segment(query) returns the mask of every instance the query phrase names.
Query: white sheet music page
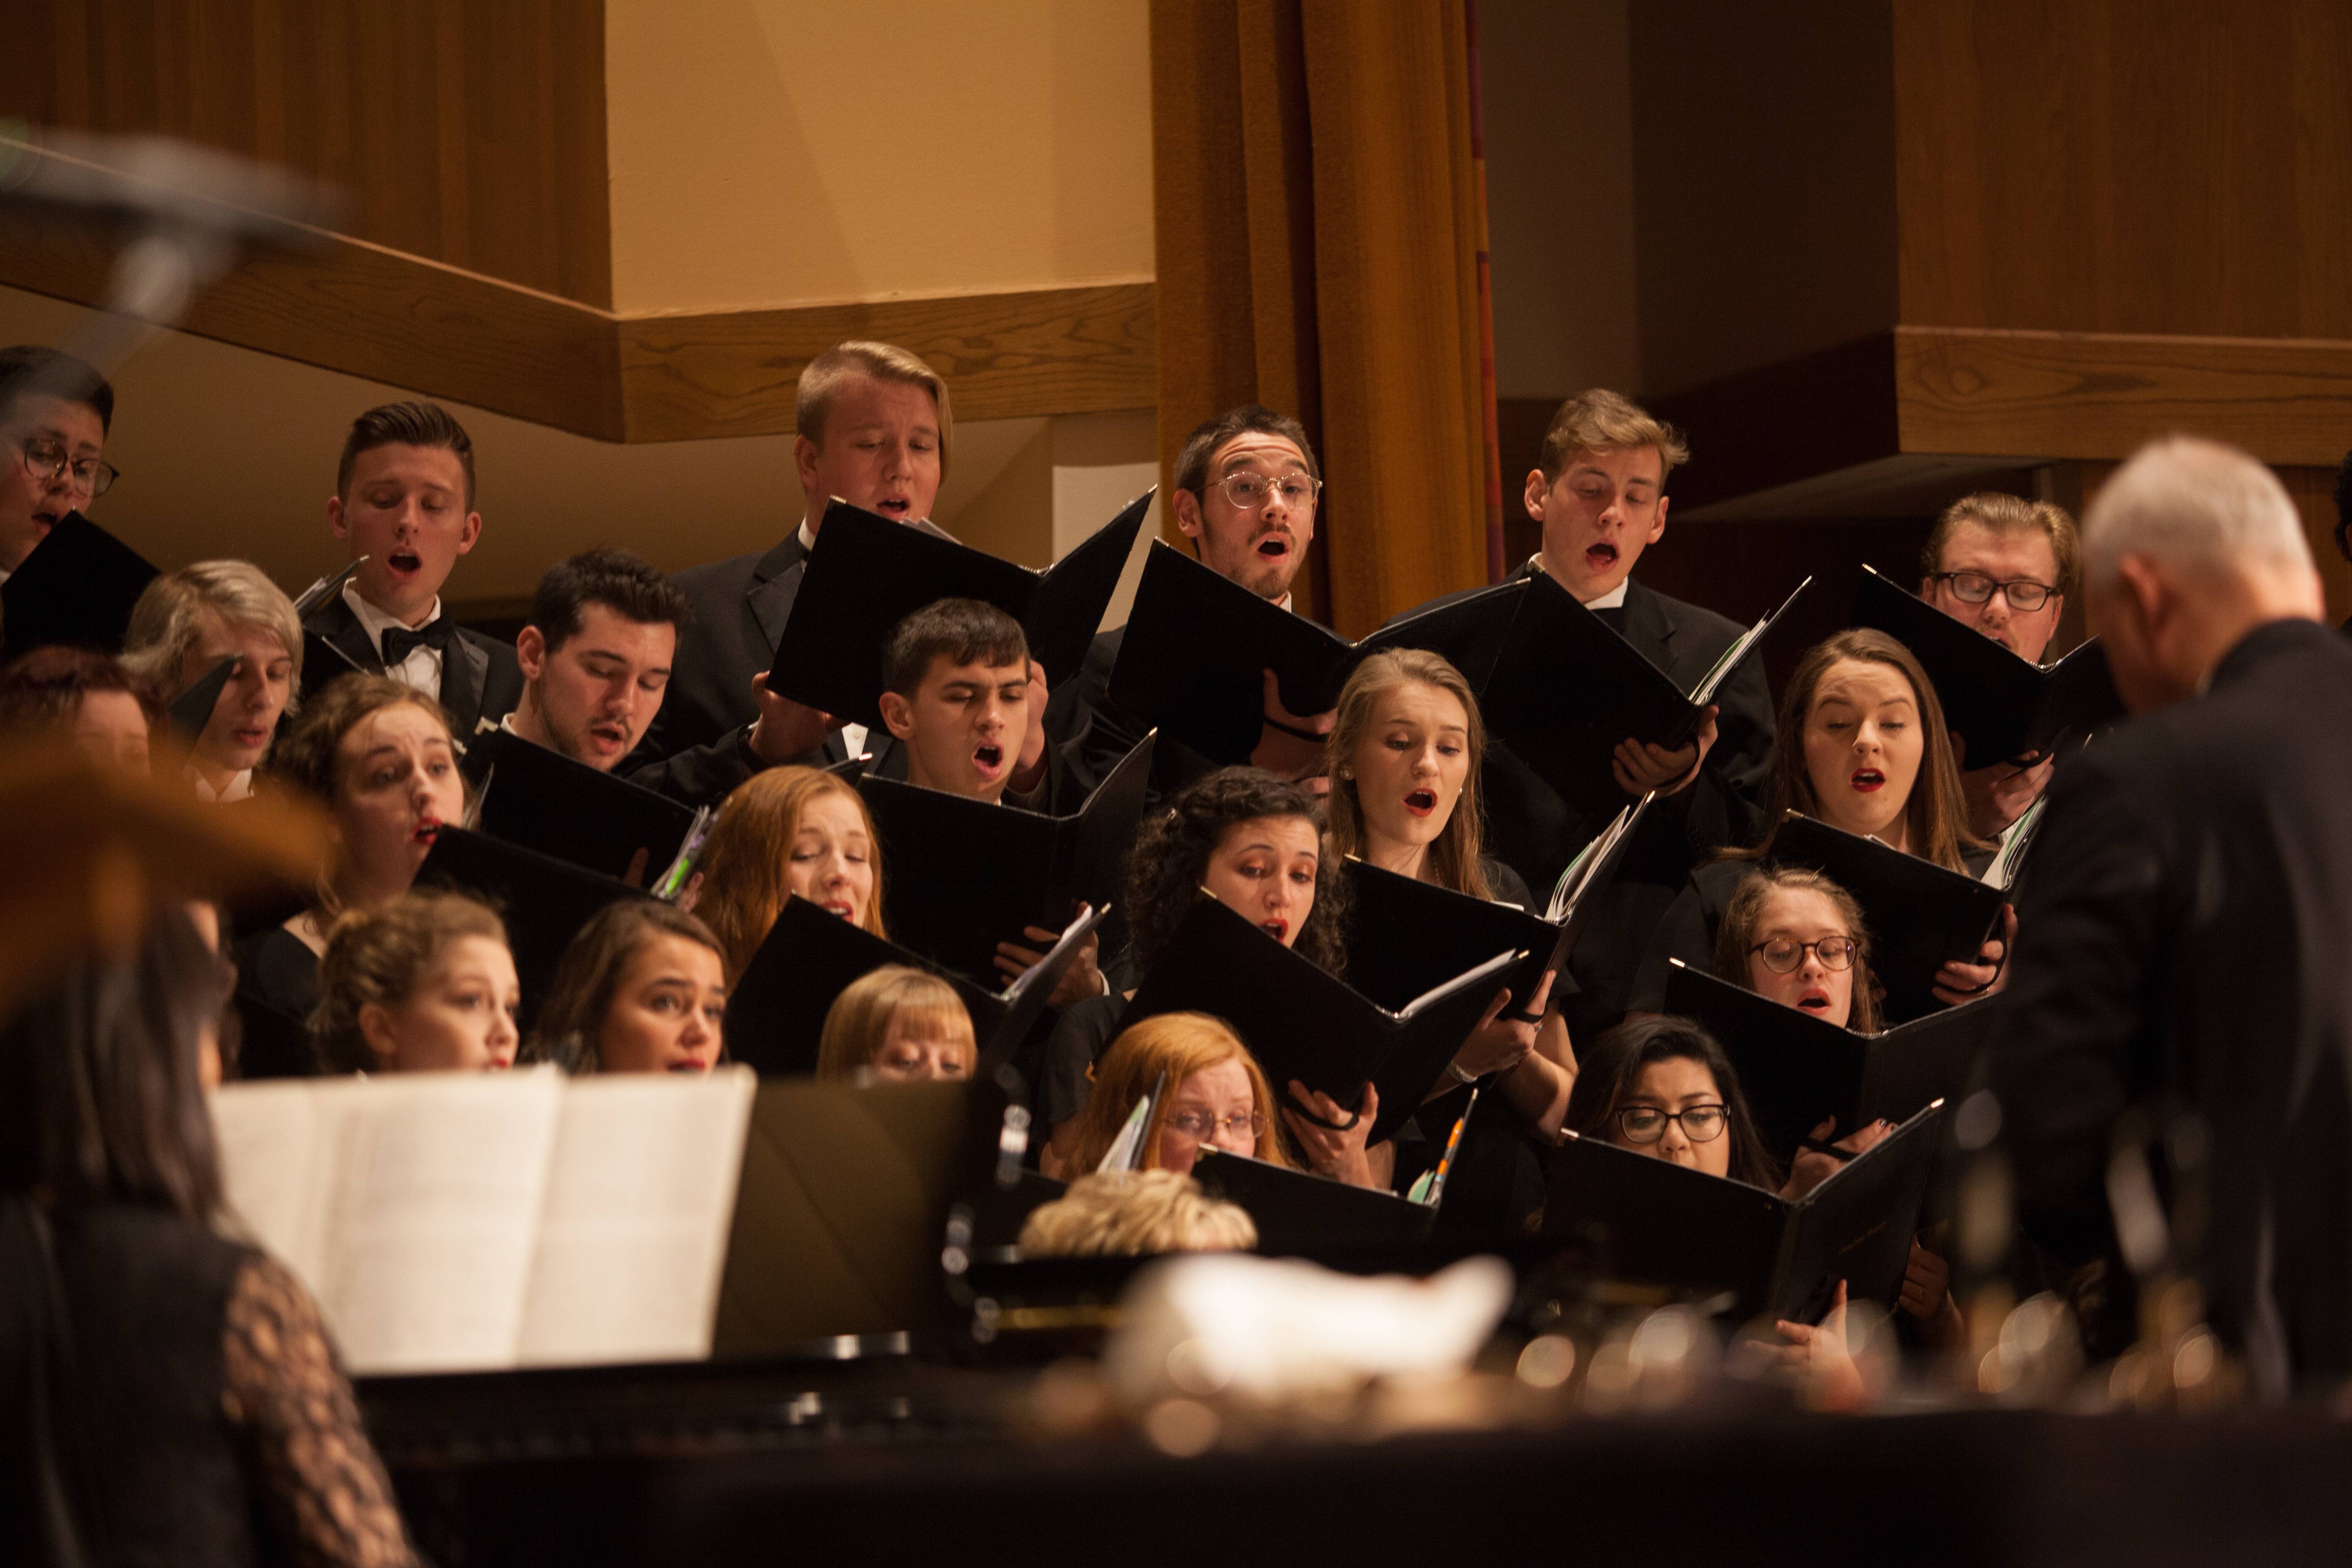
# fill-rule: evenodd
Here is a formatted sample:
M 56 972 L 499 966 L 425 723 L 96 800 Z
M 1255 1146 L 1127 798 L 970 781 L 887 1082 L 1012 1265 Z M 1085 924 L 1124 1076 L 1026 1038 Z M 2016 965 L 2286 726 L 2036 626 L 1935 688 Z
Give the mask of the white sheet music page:
M 639 1075 L 581 1078 L 568 1085 L 541 1214 L 517 1359 L 523 1364 L 587 1364 L 708 1358 L 756 1078 L 751 1068 L 737 1066 L 701 1075 Z
M 338 1157 L 341 1174 L 332 1202 L 320 1301 L 351 1370 L 363 1373 L 493 1369 L 515 1364 L 536 1228 L 566 1083 L 558 1068 L 546 1067 L 502 1073 L 446 1073 L 372 1078 L 351 1087 L 365 1092 L 361 1113 L 350 1119 Z

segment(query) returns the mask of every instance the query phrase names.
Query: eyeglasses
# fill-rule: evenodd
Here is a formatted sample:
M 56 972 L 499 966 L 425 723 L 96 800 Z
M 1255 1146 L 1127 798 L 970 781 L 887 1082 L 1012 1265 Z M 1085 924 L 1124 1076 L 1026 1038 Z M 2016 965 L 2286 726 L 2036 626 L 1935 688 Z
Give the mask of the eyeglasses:
M 1197 1142 L 1210 1142 L 1221 1129 L 1235 1141 L 1245 1136 L 1255 1139 L 1262 1134 L 1265 1123 L 1263 1115 L 1255 1111 L 1234 1113 L 1221 1120 L 1203 1110 L 1173 1111 L 1167 1119 L 1165 1127 Z
M 2042 609 L 2057 590 L 2053 586 L 2026 579 L 2001 581 L 1974 571 L 1931 574 L 1931 580 L 1948 582 L 1955 596 L 1965 604 L 1982 605 L 1990 602 L 1996 589 L 2002 593 L 2011 607 L 2025 614 Z
M 1814 952 L 1826 969 L 1842 972 L 1852 966 L 1858 945 L 1853 938 L 1831 935 L 1812 942 L 1800 942 L 1785 937 L 1770 939 L 1749 947 L 1749 954 L 1762 953 L 1767 968 L 1777 973 L 1792 973 L 1800 965 L 1808 949 Z
M 1661 1140 L 1669 1123 L 1679 1123 L 1685 1138 L 1694 1142 L 1709 1142 L 1721 1136 L 1727 1124 L 1727 1111 L 1723 1104 L 1702 1104 L 1672 1113 L 1653 1106 L 1631 1106 L 1615 1112 L 1620 1130 L 1627 1142 L 1645 1145 Z
M 1254 511 L 1265 506 L 1276 493 L 1285 506 L 1298 510 L 1314 505 L 1323 482 L 1307 475 L 1295 473 L 1274 477 L 1245 470 L 1228 475 L 1217 484 L 1238 510 Z
M 50 438 L 36 437 L 24 441 L 23 449 L 26 468 L 34 478 L 43 482 L 54 482 L 60 475 L 70 471 L 72 487 L 92 499 L 102 496 L 121 476 L 119 468 L 94 458 L 72 461 L 65 446 Z

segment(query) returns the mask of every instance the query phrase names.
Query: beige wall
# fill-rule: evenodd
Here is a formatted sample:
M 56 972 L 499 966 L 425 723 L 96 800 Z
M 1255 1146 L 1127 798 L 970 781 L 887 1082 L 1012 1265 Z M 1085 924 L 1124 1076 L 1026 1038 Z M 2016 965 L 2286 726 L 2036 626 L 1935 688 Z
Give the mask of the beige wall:
M 106 455 L 125 475 L 91 515 L 164 568 L 228 554 L 252 560 L 291 592 L 342 561 L 323 516 L 341 442 L 352 416 L 410 393 L 179 332 L 159 333 L 117 374 L 118 408 Z M 452 576 L 448 597 L 468 603 L 524 597 L 551 562 L 596 543 L 621 544 L 668 569 L 767 547 L 798 521 L 803 507 L 786 437 L 625 446 L 607 444 L 452 404 L 475 440 L 483 540 Z M 1109 516 L 1116 500 L 1087 524 L 1081 515 L 1124 485 L 1119 501 L 1149 486 L 1153 475 L 1150 415 L 962 423 L 957 430 L 956 461 L 937 511 L 942 523 L 959 531 L 967 508 L 983 526 L 975 544 L 1038 565 Z M 90 312 L 31 293 L 0 289 L 0 342 L 69 343 Z M 1042 439 L 1045 463 L 1023 465 L 1024 449 Z M 1078 499 L 1056 503 L 1074 486 Z
M 1633 126 L 1627 0 L 1479 0 L 1480 67 L 1488 187 L 1491 273 L 1498 396 L 1553 399 L 1591 384 L 1638 392 L 1642 382 L 1635 279 Z
M 606 68 L 614 307 L 625 312 L 717 310 L 1148 279 L 1153 273 L 1147 0 L 606 0 Z

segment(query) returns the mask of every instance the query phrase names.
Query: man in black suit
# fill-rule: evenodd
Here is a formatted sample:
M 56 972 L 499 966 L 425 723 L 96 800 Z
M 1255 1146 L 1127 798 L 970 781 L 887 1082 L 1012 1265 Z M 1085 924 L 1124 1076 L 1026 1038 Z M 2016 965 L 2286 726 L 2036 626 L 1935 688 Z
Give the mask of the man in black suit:
M 1990 1076 L 2029 1235 L 2071 1263 L 2116 1250 L 2106 1174 L 2128 1111 L 2143 1110 L 2149 1127 L 2197 1130 L 2168 1148 L 2204 1151 L 2193 1163 L 2150 1162 L 2176 1200 L 2200 1188 L 2202 1222 L 2176 1232 L 2172 1263 L 2202 1284 L 2210 1321 L 2268 1399 L 2352 1377 L 2352 649 L 2321 624 L 2325 601 L 2294 505 L 2270 470 L 2237 449 L 2178 437 L 2144 447 L 2101 489 L 2083 528 L 2090 619 L 2134 718 L 2056 773 L 2018 921 L 2021 946 L 1990 1057 Z M 2165 1261 L 2162 1226 L 2133 1226 L 2128 1258 L 2143 1272 Z
M 1179 530 L 1192 541 L 1201 563 L 1268 601 L 1289 609 L 1294 584 L 1313 540 L 1322 480 L 1304 427 L 1294 416 L 1250 404 L 1228 411 L 1195 427 L 1177 458 L 1170 502 Z M 1097 636 L 1078 672 L 1054 686 L 1045 729 L 1056 744 L 1073 743 L 1088 783 L 1099 783 L 1150 729 L 1149 723 L 1120 710 L 1108 692 L 1126 629 L 1122 626 Z M 1251 755 L 1222 760 L 1250 763 L 1285 777 L 1323 785 L 1324 744 L 1333 715 L 1293 715 L 1281 706 L 1271 672 L 1265 676 L 1261 735 Z M 1154 749 L 1154 779 L 1160 791 L 1173 790 L 1221 765 L 1163 735 Z
M 793 761 L 841 761 L 858 753 L 866 740 L 860 726 L 837 726 L 825 715 L 768 691 L 766 680 L 830 499 L 837 497 L 879 515 L 926 526 L 946 468 L 952 427 L 951 405 L 944 381 L 915 354 L 880 342 L 847 342 L 819 355 L 805 367 L 797 385 L 795 460 L 807 507 L 795 532 L 769 551 L 687 569 L 672 578 L 695 612 L 681 632 L 667 696 L 631 767 L 642 767 L 695 748 L 739 746 L 763 766 Z
M 1722 616 L 1651 591 L 1630 576 L 1643 552 L 1664 536 L 1669 507 L 1665 480 L 1689 453 L 1681 434 L 1612 391 L 1594 388 L 1565 400 L 1547 431 L 1538 465 L 1525 479 L 1522 504 L 1542 526 L 1542 547 L 1518 574 L 1548 574 L 1686 691 L 1694 688 L 1745 629 Z M 1613 1023 L 1627 1006 L 1642 956 L 1692 867 L 1720 848 L 1750 842 L 1759 831 L 1775 726 L 1770 697 L 1759 663 L 1751 659 L 1723 687 L 1693 743 L 1672 752 L 1629 738 L 1615 747 L 1612 771 L 1627 805 L 1653 788 L 1660 791 L 1607 893 L 1608 908 L 1591 922 L 1570 959 L 1575 992 L 1563 999 L 1572 1029 L 1587 1034 Z M 1568 801 L 1498 741 L 1488 751 L 1484 785 L 1495 849 L 1543 900 L 1577 851 L 1605 826 L 1608 819 Z
M 336 594 L 311 608 L 302 623 L 362 671 L 383 674 L 437 699 L 448 712 L 458 742 L 496 728 L 520 700 L 524 680 L 512 646 L 457 626 L 444 616 L 439 592 L 458 558 L 475 547 L 483 523 L 475 505 L 475 460 L 469 436 L 446 410 L 427 403 L 407 402 L 373 408 L 354 420 L 340 458 L 336 493 L 327 503 L 331 530 L 362 563 Z

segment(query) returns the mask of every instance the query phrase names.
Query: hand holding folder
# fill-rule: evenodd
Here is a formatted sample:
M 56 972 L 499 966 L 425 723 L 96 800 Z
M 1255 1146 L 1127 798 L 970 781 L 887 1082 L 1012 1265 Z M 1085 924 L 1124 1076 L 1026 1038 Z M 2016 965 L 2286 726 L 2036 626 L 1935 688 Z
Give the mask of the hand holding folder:
M 1226 1021 L 1253 1052 L 1272 1085 L 1286 1086 L 1293 1079 L 1344 1107 L 1362 1107 L 1368 1084 L 1377 1089 L 1378 1106 L 1369 1141 L 1377 1144 L 1411 1116 L 1503 986 L 1507 973 L 1525 956 L 1516 950 L 1496 951 L 1477 965 L 1391 1011 L 1352 989 L 1204 893 L 1174 932 L 1120 1017 L 1124 1027 L 1166 1012 L 1201 1012 Z
M 992 604 L 1022 623 L 1033 656 L 1056 684 L 1077 670 L 1105 614 L 1154 492 L 1147 491 L 1050 568 L 1033 570 L 959 543 L 935 529 L 901 523 L 834 499 L 829 505 L 768 677 L 770 690 L 839 720 L 878 727 L 882 649 L 891 629 L 909 614 L 942 598 L 962 597 Z

